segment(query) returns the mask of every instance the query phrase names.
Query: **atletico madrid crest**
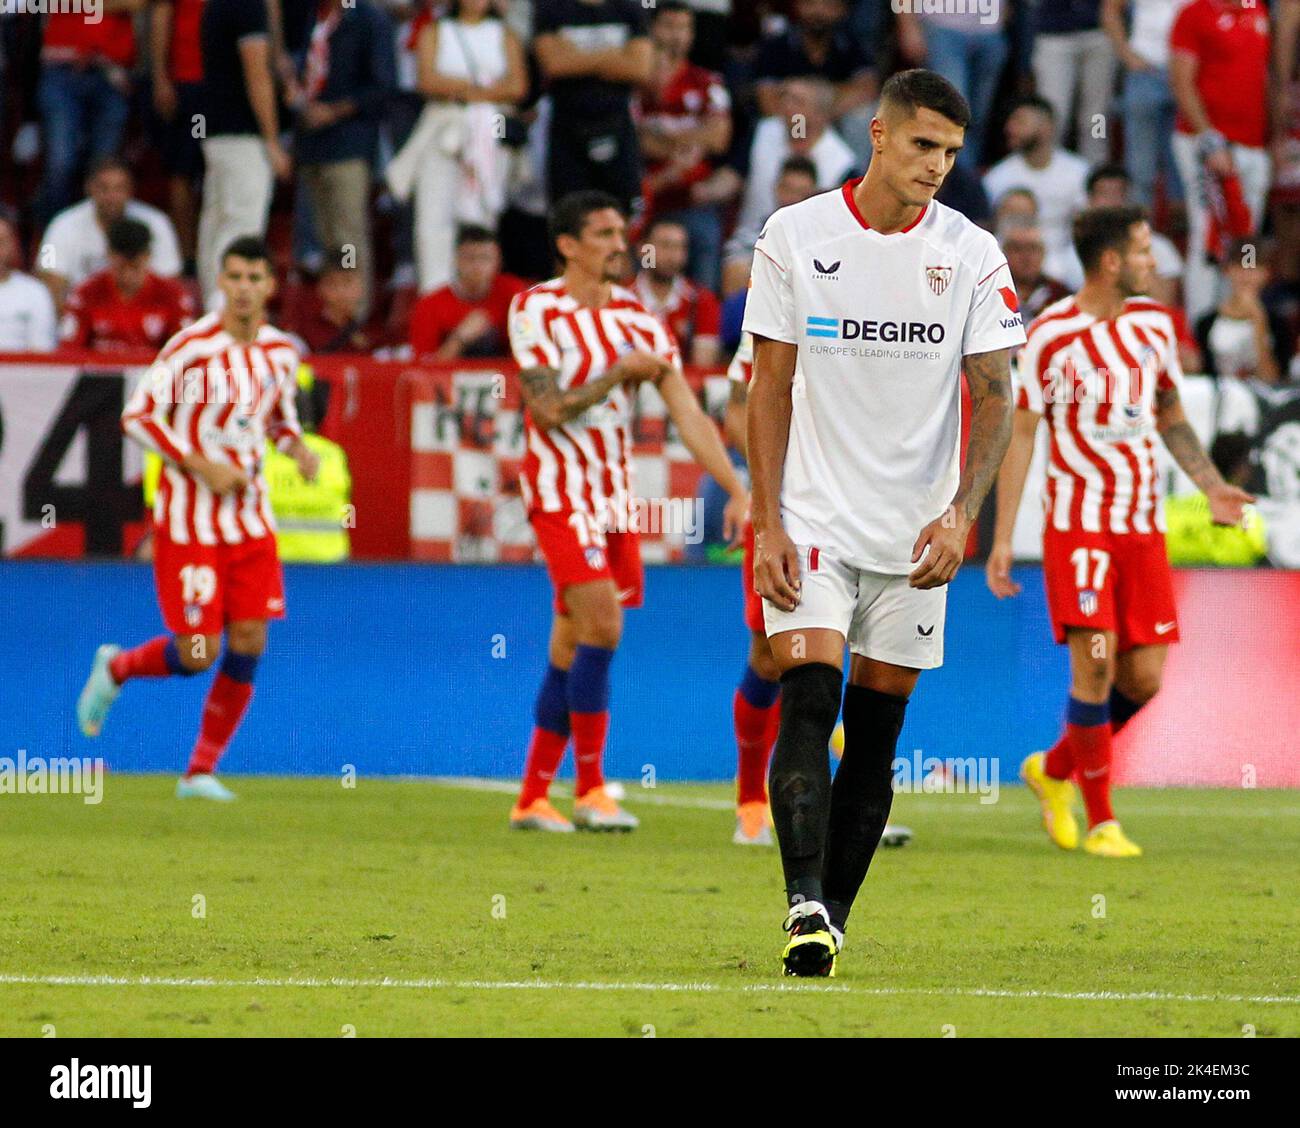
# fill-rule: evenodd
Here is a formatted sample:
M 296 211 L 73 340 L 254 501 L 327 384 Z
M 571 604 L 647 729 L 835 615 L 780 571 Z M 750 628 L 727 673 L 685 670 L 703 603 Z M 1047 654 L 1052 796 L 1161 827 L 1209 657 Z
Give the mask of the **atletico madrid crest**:
M 1081 613 L 1085 616 L 1090 617 L 1096 613 L 1098 609 L 1098 595 L 1096 591 L 1092 590 L 1083 590 L 1079 592 L 1079 608 Z
M 952 278 L 953 270 L 952 266 L 927 266 L 925 270 L 928 283 L 931 290 L 937 295 L 942 295 L 947 288 Z

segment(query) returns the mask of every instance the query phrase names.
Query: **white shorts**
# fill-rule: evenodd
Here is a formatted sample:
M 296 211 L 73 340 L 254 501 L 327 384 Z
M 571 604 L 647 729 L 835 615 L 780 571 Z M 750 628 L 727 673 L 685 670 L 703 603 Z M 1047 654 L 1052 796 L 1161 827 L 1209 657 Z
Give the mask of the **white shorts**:
M 947 586 L 929 589 L 910 588 L 907 575 L 876 573 L 859 569 L 835 560 L 814 547 L 799 545 L 802 588 L 800 602 L 792 612 L 784 612 L 763 599 L 765 631 L 769 639 L 780 632 L 803 629 L 829 629 L 843 634 L 852 653 L 883 662 L 918 669 L 933 669 L 942 665 Z

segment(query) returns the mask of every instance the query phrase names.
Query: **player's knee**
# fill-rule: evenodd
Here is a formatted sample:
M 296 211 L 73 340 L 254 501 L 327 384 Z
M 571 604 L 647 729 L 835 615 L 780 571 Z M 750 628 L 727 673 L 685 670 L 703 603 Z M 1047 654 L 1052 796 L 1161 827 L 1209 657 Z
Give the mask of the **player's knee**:
M 266 641 L 266 625 L 259 622 L 244 622 L 242 623 L 232 623 L 227 630 L 227 639 L 229 647 L 237 653 L 259 657 L 265 649 Z
M 577 620 L 577 642 L 583 645 L 594 646 L 612 650 L 617 648 L 621 638 L 622 617 L 621 610 L 616 601 L 611 600 L 608 604 L 602 603 L 588 609 Z
M 1121 681 L 1117 678 L 1116 687 L 1123 695 L 1136 704 L 1143 705 L 1155 697 L 1161 688 L 1162 678 L 1159 670 L 1128 675 Z
M 824 759 L 831 734 L 839 715 L 842 686 L 842 673 L 833 666 L 822 663 L 807 663 L 788 670 L 781 676 L 782 696 L 781 727 L 783 740 L 788 735 L 792 744 L 816 752 Z
M 762 635 L 754 634 L 751 640 L 749 663 L 754 672 L 764 681 L 773 682 L 780 680 L 780 672 L 767 639 Z
M 1072 678 L 1076 689 L 1083 692 L 1091 699 L 1108 692 L 1113 676 L 1112 665 L 1107 658 L 1094 656 L 1075 661 L 1073 665 Z
M 221 635 L 201 635 L 197 634 L 189 636 L 176 636 L 176 649 L 182 666 L 188 671 L 196 673 L 208 670 L 221 654 Z

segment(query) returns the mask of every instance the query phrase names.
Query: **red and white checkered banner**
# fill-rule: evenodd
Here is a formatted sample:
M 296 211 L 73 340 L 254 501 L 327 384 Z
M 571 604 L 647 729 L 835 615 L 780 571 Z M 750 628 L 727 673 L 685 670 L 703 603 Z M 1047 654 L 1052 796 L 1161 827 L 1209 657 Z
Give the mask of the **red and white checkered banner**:
M 539 560 L 520 489 L 520 472 L 525 450 L 523 414 L 514 367 L 507 369 L 408 369 L 404 375 L 410 393 L 411 502 L 410 507 L 411 556 L 416 560 L 467 562 Z M 673 432 L 658 393 L 642 386 L 632 421 L 634 498 L 654 503 L 643 507 L 647 519 L 642 526 L 642 555 L 647 562 L 680 560 L 686 536 L 680 523 L 658 518 L 673 511 L 673 504 L 695 499 L 701 471 Z M 724 374 L 713 374 L 693 380 L 709 413 L 719 420 L 730 388 Z

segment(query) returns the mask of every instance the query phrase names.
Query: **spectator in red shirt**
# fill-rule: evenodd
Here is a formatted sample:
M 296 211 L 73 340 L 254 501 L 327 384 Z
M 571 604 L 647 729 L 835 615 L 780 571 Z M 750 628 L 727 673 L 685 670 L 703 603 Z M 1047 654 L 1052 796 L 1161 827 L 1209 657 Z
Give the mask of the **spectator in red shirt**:
M 1170 36 L 1171 82 L 1178 109 L 1173 142 L 1175 158 L 1186 192 L 1189 230 L 1184 289 L 1188 318 L 1194 323 L 1215 305 L 1221 280 L 1210 245 L 1248 236 L 1259 228 L 1269 178 L 1270 30 L 1268 11 L 1252 0 L 1192 0 L 1176 17 Z M 1233 213 L 1248 210 L 1250 230 L 1234 231 Z M 1215 227 L 1224 226 L 1219 239 Z M 1272 123 L 1277 130 L 1285 123 Z
M 632 285 L 641 303 L 677 338 L 684 360 L 693 365 L 712 366 L 720 362 L 721 310 L 719 300 L 712 292 L 691 282 L 684 273 L 689 253 L 689 237 L 684 225 L 669 219 L 657 219 L 651 223 L 645 234 L 640 256 L 643 267 Z
M 118 151 L 128 116 L 131 69 L 136 57 L 133 15 L 144 8 L 145 0 L 103 0 L 101 18 L 92 21 L 81 5 L 49 12 L 45 22 L 37 96 L 44 152 L 44 174 L 36 207 L 37 221 L 42 226 L 72 202 L 82 167 Z
M 642 154 L 646 161 L 645 206 L 649 218 L 670 216 L 687 228 L 691 250 L 688 274 L 703 285 L 717 290 L 721 281 L 721 250 L 723 226 L 721 205 L 706 200 L 703 185 L 714 173 L 714 159 L 725 154 L 731 142 L 730 96 L 721 76 L 688 61 L 694 39 L 694 12 L 683 2 L 665 2 L 658 5 L 650 28 L 654 54 L 651 82 L 633 100 Z
M 301 338 L 311 354 L 350 352 L 369 353 L 382 344 L 382 333 L 366 315 L 366 279 L 355 252 L 335 247 L 325 253 L 325 263 L 314 286 L 296 308 L 285 310 L 284 327 Z
M 153 104 L 158 120 L 158 149 L 168 177 L 168 211 L 177 232 L 186 265 L 185 274 L 193 275 L 196 247 L 198 200 L 196 186 L 204 171 L 200 142 L 194 135 L 194 116 L 203 112 L 203 71 L 200 44 L 200 26 L 204 0 L 150 0 L 150 53 Z
M 109 268 L 90 276 L 74 290 L 67 303 L 63 324 L 63 339 L 67 344 L 104 352 L 155 351 L 195 317 L 194 300 L 177 280 L 157 276 L 150 271 L 151 231 L 145 223 L 136 219 L 122 218 L 114 222 L 107 232 Z
M 471 225 L 460 228 L 456 238 L 455 275 L 451 283 L 424 296 L 413 308 L 410 325 L 410 341 L 414 356 L 448 361 L 460 357 L 504 357 L 510 353 L 506 330 L 509 303 L 516 294 L 527 288 L 527 283 L 512 275 L 500 273 L 501 253 L 496 237 L 486 228 Z

